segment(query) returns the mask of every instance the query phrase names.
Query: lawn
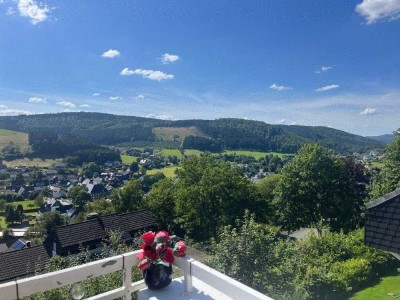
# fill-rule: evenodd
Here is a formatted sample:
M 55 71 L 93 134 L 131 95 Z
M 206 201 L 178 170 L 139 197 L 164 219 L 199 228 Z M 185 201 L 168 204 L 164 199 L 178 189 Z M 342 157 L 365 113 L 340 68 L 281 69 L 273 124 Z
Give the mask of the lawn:
M 20 132 L 7 130 L 3 129 L 0 129 L 0 150 L 12 142 L 13 144 L 18 146 L 22 152 L 23 151 L 29 149 L 28 137 L 27 133 Z
M 4 164 L 9 168 L 14 168 L 18 166 L 32 167 L 45 168 L 49 168 L 55 163 L 60 162 L 63 160 L 61 159 L 45 159 L 35 158 L 31 159 L 26 158 L 22 159 L 18 159 L 10 161 L 4 161 Z
M 163 149 L 159 152 L 164 156 L 176 156 L 180 158 L 181 157 L 181 153 L 179 149 Z
M 20 204 L 22 205 L 24 210 L 36 209 L 40 209 L 39 208 L 35 203 L 35 200 L 25 200 L 23 201 L 17 201 L 9 203 L 10 204 L 15 208 Z M 31 207 L 29 207 L 30 204 L 34 205 Z
M 7 228 L 7 225 L 5 221 L 5 217 L 0 216 L 0 228 L 4 229 Z
M 374 286 L 365 289 L 353 295 L 349 300 L 365 300 L 378 299 L 382 300 L 387 299 L 400 299 L 400 275 L 391 276 L 383 277 L 379 283 Z
M 146 174 L 151 175 L 153 175 L 159 172 L 163 173 L 166 177 L 171 178 L 175 177 L 175 170 L 178 168 L 175 166 L 171 167 L 168 167 L 160 169 L 156 169 L 148 170 L 146 173 Z
M 121 159 L 123 164 L 129 165 L 132 164 L 132 163 L 137 161 L 137 157 L 135 156 L 125 155 L 121 155 Z

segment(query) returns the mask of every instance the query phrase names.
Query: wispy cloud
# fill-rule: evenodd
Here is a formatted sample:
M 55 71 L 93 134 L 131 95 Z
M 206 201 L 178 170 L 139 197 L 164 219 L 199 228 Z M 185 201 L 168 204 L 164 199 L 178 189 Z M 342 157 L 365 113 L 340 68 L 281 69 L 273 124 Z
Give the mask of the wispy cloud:
M 293 122 L 288 125 L 297 125 L 299 123 L 295 122 Z
M 109 99 L 112 100 L 118 100 L 121 98 L 118 96 L 110 96 Z
M 365 19 L 369 25 L 375 23 L 380 20 L 385 21 L 392 21 L 400 18 L 400 0 L 364 0 L 359 4 L 357 5 L 355 9 L 358 14 L 365 18 Z
M 112 49 L 107 50 L 109 51 L 105 51 L 102 55 L 102 57 L 107 58 L 112 58 L 120 56 L 120 52 L 118 50 Z
M 378 113 L 376 108 L 365 108 L 361 113 L 360 111 L 360 115 L 367 115 L 376 114 Z
M 32 97 L 28 99 L 28 102 L 33 103 L 47 103 L 47 99 L 46 98 L 38 97 Z
M 149 114 L 145 117 L 148 118 L 153 118 L 163 120 L 173 120 L 173 117 L 171 115 L 163 114 L 158 115 L 154 114 Z
M 80 107 L 87 108 L 91 107 L 91 105 L 87 104 L 81 104 Z
M 161 60 L 163 64 L 167 64 L 178 61 L 179 59 L 180 61 L 180 57 L 177 55 L 165 53 L 165 54 L 162 55 Z
M 174 79 L 174 75 L 165 73 L 160 71 L 150 70 L 140 69 L 130 70 L 129 68 L 125 68 L 121 71 L 120 75 L 125 76 L 137 75 L 141 75 L 142 77 L 147 79 L 159 81 L 164 80 L 170 80 Z
M 145 100 L 145 96 L 142 94 L 140 94 L 134 97 L 133 98 L 134 102 L 135 101 Z
M 275 83 L 270 86 L 268 87 L 271 89 L 279 91 L 288 90 L 293 89 L 290 87 L 282 85 L 279 85 Z
M 313 72 L 317 74 L 318 74 L 327 72 L 333 68 L 333 66 L 321 66 L 321 68 L 315 71 Z
M 42 22 L 46 20 L 51 10 L 48 6 L 42 4 L 41 2 L 39 5 L 36 1 L 32 0 L 19 0 L 18 3 L 18 8 L 20 15 L 21 16 L 30 18 L 30 22 L 35 25 L 36 24 Z
M 340 86 L 338 85 L 332 84 L 334 85 L 329 85 L 315 89 L 316 92 L 323 92 L 338 88 Z
M 101 95 L 100 93 L 93 93 L 92 95 L 93 97 L 97 97 Z
M 0 115 L 6 116 L 15 115 L 20 115 L 24 114 L 28 115 L 33 113 L 32 112 L 24 110 L 14 109 L 10 108 L 5 105 L 0 105 Z
M 281 120 L 277 121 L 277 123 L 282 124 L 286 122 L 286 120 L 284 119 L 279 119 Z
M 69 108 L 76 108 L 76 105 L 73 103 L 69 101 L 61 101 L 56 103 L 61 106 L 63 106 Z

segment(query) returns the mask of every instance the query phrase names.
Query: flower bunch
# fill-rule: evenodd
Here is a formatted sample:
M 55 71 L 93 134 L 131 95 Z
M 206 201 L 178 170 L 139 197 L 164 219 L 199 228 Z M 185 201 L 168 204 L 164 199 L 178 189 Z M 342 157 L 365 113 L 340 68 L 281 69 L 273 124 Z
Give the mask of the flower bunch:
M 144 233 L 141 237 L 143 242 L 141 246 L 141 252 L 137 256 L 138 259 L 141 260 L 138 266 L 141 271 L 143 271 L 150 267 L 151 264 L 161 264 L 169 266 L 173 263 L 174 259 L 174 255 L 181 257 L 186 256 L 186 247 L 184 241 L 176 241 L 176 236 L 170 236 L 167 231 L 162 230 L 156 233 L 151 231 Z

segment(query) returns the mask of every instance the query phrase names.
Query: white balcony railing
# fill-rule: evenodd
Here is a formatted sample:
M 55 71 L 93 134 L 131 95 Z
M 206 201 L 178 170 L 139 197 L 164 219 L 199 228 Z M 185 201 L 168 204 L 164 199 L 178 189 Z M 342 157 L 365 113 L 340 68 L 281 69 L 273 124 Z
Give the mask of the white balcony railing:
M 1 300 L 9 300 L 20 299 L 38 293 L 62 287 L 118 271 L 123 271 L 123 286 L 113 290 L 86 299 L 95 300 L 109 300 L 123 297 L 130 300 L 133 292 L 138 291 L 138 299 L 182 299 L 191 299 L 191 293 L 198 299 L 244 299 L 248 300 L 257 299 L 272 300 L 272 299 L 245 285 L 187 256 L 183 258 L 176 257 L 174 265 L 182 270 L 184 275 L 183 278 L 175 279 L 170 286 L 161 290 L 155 291 L 147 290 L 143 280 L 132 283 L 132 277 L 131 273 L 132 267 L 136 266 L 138 262 L 136 256 L 139 251 L 135 251 L 66 269 L 0 284 L 0 296 Z

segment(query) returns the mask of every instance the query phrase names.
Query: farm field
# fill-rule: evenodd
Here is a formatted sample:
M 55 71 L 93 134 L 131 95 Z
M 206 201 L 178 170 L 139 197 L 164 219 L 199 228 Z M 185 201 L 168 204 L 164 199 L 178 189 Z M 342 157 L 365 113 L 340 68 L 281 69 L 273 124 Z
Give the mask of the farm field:
M 380 282 L 376 285 L 372 287 L 367 288 L 358 292 L 351 297 L 350 300 L 361 300 L 380 299 L 384 300 L 385 299 L 400 299 L 400 275 L 391 276 L 383 277 Z
M 156 140 L 160 141 L 171 141 L 179 143 L 182 143 L 185 138 L 190 135 L 195 136 L 205 136 L 202 132 L 195 127 L 157 127 L 153 129 L 153 131 L 156 136 Z
M 14 168 L 18 166 L 32 167 L 47 168 L 51 167 L 54 163 L 60 162 L 63 160 L 61 159 L 45 159 L 35 158 L 31 159 L 26 158 L 22 159 L 18 159 L 10 161 L 4 161 L 5 165 L 10 168 Z
M 121 155 L 121 159 L 123 164 L 125 164 L 129 165 L 133 163 L 134 162 L 136 162 L 137 158 L 136 156 L 125 155 Z
M 271 154 L 275 156 L 278 156 L 282 158 L 284 156 L 294 156 L 294 154 L 288 154 L 273 152 L 261 152 L 257 151 L 239 150 L 226 150 L 222 153 L 231 154 L 242 155 L 247 156 L 251 156 L 258 160 L 260 158 L 262 158 L 269 154 Z
M 15 145 L 19 147 L 21 151 L 29 150 L 28 134 L 26 133 L 1 129 L 0 130 L 0 150 L 1 150 L 11 142 Z
M 146 174 L 151 175 L 153 175 L 159 172 L 163 173 L 166 177 L 171 178 L 175 177 L 175 170 L 178 168 L 175 166 L 171 167 L 168 167 L 160 169 L 156 169 L 148 170 Z

